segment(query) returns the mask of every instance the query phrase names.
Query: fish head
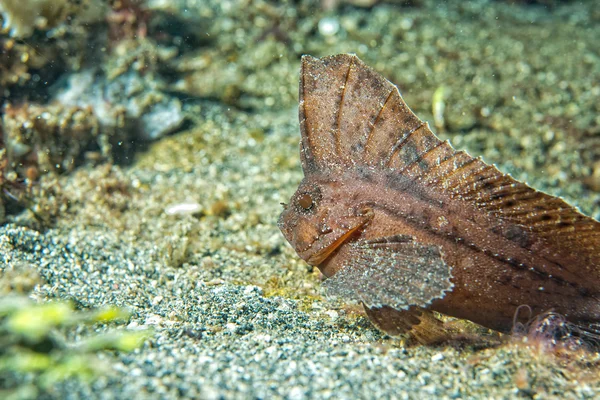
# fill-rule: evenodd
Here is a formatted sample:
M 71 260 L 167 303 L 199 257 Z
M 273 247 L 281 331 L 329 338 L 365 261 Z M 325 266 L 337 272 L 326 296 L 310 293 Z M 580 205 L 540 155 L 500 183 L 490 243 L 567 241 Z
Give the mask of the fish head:
M 373 218 L 373 211 L 368 207 L 359 204 L 344 189 L 345 184 L 342 180 L 316 176 L 312 175 L 304 178 L 288 204 L 284 204 L 284 209 L 279 219 L 278 225 L 284 236 L 296 251 L 299 256 L 311 265 L 318 266 L 324 262 L 339 246 L 356 237 L 360 232 Z

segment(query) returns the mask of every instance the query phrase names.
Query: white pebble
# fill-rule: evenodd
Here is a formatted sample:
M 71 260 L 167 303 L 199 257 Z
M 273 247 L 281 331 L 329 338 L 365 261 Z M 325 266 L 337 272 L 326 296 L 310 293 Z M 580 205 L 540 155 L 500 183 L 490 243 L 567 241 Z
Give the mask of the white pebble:
M 167 207 L 164 212 L 168 215 L 188 215 L 198 213 L 201 209 L 201 205 L 197 203 L 180 203 Z
M 339 316 L 339 313 L 337 311 L 333 310 L 327 310 L 329 311 L 325 311 L 325 314 L 329 316 L 333 321 L 337 320 Z
M 161 316 L 154 314 L 150 314 L 146 316 L 146 319 L 144 323 L 146 325 L 159 325 L 161 324 L 163 320 Z
M 336 35 L 335 34 L 339 31 L 340 25 L 337 19 L 328 17 L 321 19 L 318 23 L 318 30 L 320 34 L 327 37 Z

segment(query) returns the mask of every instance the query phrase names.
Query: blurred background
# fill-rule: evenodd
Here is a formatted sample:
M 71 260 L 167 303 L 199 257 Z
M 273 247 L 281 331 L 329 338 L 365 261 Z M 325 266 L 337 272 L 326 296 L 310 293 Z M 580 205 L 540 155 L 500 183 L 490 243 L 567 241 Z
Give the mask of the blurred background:
M 197 121 L 197 106 L 203 102 L 216 102 L 254 115 L 296 107 L 299 60 L 302 54 L 322 56 L 352 51 L 399 87 L 408 104 L 443 137 L 451 138 L 454 145 L 501 164 L 518 177 L 522 171 L 546 173 L 546 186 L 557 187 L 576 179 L 584 190 L 600 190 L 599 43 L 600 11 L 594 1 L 544 1 L 312 0 L 295 1 L 239 0 L 108 0 L 3 0 L 0 4 L 0 105 L 4 146 L 4 182 L 32 180 L 45 173 L 69 171 L 86 160 L 131 164 L 133 155 L 151 142 L 187 129 Z M 583 202 L 588 213 L 595 205 Z

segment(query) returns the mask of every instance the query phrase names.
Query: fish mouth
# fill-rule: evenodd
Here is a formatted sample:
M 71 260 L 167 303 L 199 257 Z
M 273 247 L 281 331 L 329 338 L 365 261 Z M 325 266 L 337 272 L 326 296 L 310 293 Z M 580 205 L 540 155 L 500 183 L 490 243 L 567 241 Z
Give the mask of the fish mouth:
M 368 219 L 361 218 L 348 228 L 344 229 L 341 233 L 339 230 L 335 230 L 329 234 L 320 237 L 312 243 L 306 249 L 301 252 L 303 257 L 308 264 L 317 266 L 324 262 L 331 254 L 345 242 L 358 230 L 368 222 Z M 315 252 L 315 244 L 318 244 L 317 249 Z

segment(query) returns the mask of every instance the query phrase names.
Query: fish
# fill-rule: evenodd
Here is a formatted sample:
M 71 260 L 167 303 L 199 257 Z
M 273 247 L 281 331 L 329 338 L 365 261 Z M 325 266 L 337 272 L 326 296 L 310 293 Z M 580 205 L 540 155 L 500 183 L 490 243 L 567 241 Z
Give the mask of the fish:
M 426 123 L 419 119 L 405 103 L 397 87 L 363 62 L 353 53 L 319 58 L 302 55 L 299 92 L 300 156 L 304 177 L 279 217 L 278 228 L 302 260 L 319 268 L 325 278 L 323 284 L 328 294 L 362 304 L 368 317 L 377 328 L 392 336 L 412 334 L 425 344 L 443 338 L 443 325 L 433 312 L 471 321 L 498 332 L 509 332 L 520 320 L 519 311 L 526 307 L 535 315 L 556 313 L 591 335 L 600 333 L 600 223 L 560 199 L 536 190 L 463 151 L 456 151 L 449 142 L 438 139 Z

